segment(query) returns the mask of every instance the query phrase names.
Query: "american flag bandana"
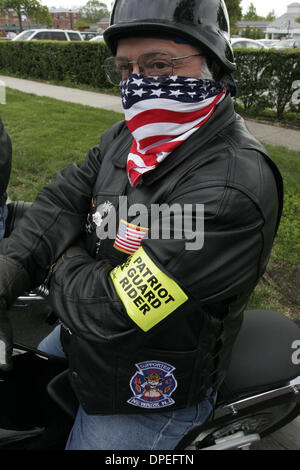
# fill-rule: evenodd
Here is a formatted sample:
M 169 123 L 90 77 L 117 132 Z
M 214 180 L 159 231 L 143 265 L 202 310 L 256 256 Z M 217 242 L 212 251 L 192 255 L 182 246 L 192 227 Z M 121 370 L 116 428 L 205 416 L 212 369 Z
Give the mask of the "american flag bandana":
M 129 254 L 133 254 L 141 245 L 143 239 L 148 231 L 148 228 L 140 227 L 129 223 L 122 219 L 121 218 L 116 240 L 115 238 L 114 248 Z
M 213 113 L 216 107 L 225 97 L 226 93 L 225 89 L 221 83 L 207 79 L 199 79 L 175 76 L 165 77 L 162 81 L 161 77 L 146 77 L 136 74 L 132 74 L 127 81 L 121 84 L 121 95 L 127 126 L 134 138 L 127 160 L 127 172 L 129 180 L 132 186 L 136 186 L 143 174 L 153 170 L 173 151 L 203 125 Z

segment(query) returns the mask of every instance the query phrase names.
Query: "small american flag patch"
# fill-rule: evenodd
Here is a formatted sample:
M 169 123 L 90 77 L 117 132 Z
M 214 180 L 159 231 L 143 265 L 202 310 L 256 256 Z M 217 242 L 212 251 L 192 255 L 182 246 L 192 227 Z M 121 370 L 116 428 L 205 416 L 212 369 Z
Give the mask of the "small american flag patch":
M 141 246 L 142 241 L 148 231 L 148 228 L 140 227 L 129 223 L 121 218 L 117 236 L 115 240 L 114 247 L 115 248 L 126 253 L 131 254 L 135 253 L 137 249 Z

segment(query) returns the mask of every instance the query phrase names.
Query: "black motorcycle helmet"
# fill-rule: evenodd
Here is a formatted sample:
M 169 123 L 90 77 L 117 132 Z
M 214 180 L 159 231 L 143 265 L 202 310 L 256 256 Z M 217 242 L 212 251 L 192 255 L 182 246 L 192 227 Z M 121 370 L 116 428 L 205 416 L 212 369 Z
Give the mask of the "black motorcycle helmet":
M 229 74 L 235 69 L 234 56 L 230 41 L 229 17 L 224 0 L 116 0 L 111 14 L 110 25 L 104 32 L 104 39 L 115 56 L 117 43 L 122 37 L 155 36 L 165 35 L 183 39 L 194 45 L 205 52 L 212 62 L 218 63 L 222 75 Z

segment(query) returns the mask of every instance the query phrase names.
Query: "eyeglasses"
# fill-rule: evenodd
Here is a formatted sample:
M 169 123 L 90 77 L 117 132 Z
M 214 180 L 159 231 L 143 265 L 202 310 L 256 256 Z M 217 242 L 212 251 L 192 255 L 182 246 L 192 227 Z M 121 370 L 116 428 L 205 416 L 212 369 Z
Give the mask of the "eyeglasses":
M 111 83 L 118 86 L 133 73 L 133 65 L 137 64 L 142 75 L 149 76 L 169 76 L 174 74 L 174 68 L 179 65 L 175 62 L 177 61 L 197 56 L 203 56 L 200 53 L 196 54 L 178 57 L 172 57 L 168 52 L 151 52 L 140 55 L 137 61 L 130 61 L 125 57 L 110 57 L 105 60 L 102 67 Z

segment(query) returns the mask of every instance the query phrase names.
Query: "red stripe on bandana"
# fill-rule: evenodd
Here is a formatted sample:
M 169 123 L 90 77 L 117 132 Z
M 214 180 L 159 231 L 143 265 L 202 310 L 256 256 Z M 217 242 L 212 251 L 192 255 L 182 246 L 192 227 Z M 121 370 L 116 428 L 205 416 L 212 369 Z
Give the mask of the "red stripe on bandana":
M 184 77 L 168 77 L 163 84 L 159 83 L 160 90 L 164 96 L 153 98 L 153 88 L 157 89 L 157 77 L 143 77 L 137 81 L 137 75 L 132 75 L 122 89 L 122 96 L 126 123 L 134 138 L 127 160 L 127 173 L 131 185 L 136 186 L 143 174 L 154 170 L 158 165 L 163 160 L 203 125 L 207 122 L 215 110 L 217 105 L 223 100 L 226 94 L 224 87 L 219 83 L 211 80 L 191 79 Z

